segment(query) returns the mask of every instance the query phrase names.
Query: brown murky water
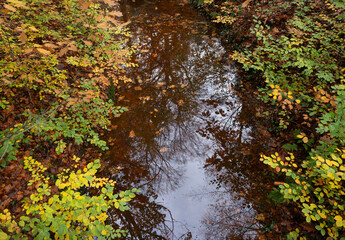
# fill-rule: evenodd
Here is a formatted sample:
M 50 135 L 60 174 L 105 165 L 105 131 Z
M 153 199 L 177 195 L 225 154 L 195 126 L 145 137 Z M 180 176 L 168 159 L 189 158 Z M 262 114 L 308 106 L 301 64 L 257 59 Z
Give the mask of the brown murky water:
M 131 20 L 130 29 L 132 36 L 128 46 L 138 46 L 138 51 L 133 57 L 133 62 L 138 64 L 137 68 L 128 70 L 128 75 L 134 82 L 126 87 L 120 88 L 114 97 L 122 104 L 129 107 L 129 111 L 114 120 L 113 130 L 108 134 L 110 150 L 104 157 L 105 167 L 103 174 L 117 181 L 118 190 L 138 188 L 142 191 L 130 205 L 131 210 L 124 213 L 112 212 L 112 224 L 116 227 L 124 227 L 129 230 L 127 239 L 253 239 L 269 228 L 270 218 L 275 212 L 267 199 L 268 190 L 272 184 L 265 167 L 258 161 L 260 153 L 267 151 L 272 141 L 260 116 L 260 106 L 256 100 L 252 89 L 241 82 L 234 67 L 227 62 L 227 52 L 210 28 L 204 24 L 205 20 L 200 14 L 186 3 L 166 0 L 156 1 L 138 1 L 123 3 L 122 8 L 125 21 Z

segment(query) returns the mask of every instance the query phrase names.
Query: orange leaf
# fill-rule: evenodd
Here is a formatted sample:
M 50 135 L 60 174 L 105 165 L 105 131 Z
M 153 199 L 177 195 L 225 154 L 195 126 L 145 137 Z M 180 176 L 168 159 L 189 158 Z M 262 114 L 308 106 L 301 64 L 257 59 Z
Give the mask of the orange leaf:
M 164 147 L 162 148 L 161 148 L 160 152 L 166 152 L 168 150 L 166 149 L 168 148 Z
M 134 136 L 135 138 L 135 134 L 133 130 L 132 130 L 129 135 L 129 137 L 133 138 Z
M 308 141 L 308 137 L 305 137 L 301 140 L 305 143 L 309 142 Z

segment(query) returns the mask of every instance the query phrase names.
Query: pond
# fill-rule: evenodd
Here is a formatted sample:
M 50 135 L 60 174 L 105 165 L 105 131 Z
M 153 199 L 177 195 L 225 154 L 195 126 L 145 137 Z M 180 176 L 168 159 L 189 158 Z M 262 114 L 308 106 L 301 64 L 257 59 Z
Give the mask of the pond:
M 269 151 L 275 144 L 268 131 L 269 126 L 262 117 L 263 109 L 256 97 L 255 88 L 241 79 L 241 75 L 229 60 L 229 53 L 218 38 L 214 28 L 207 24 L 205 18 L 186 2 L 169 0 L 155 1 L 136 0 L 131 2 L 123 2 L 121 6 L 124 20 L 131 22 L 128 26 L 132 35 L 127 46 L 138 48 L 131 61 L 139 67 L 126 69 L 128 76 L 134 82 L 118 89 L 115 96 L 120 105 L 129 107 L 129 111 L 114 119 L 112 129 L 106 136 L 110 150 L 103 156 L 104 168 L 101 174 L 116 180 L 118 190 L 138 188 L 142 191 L 130 204 L 130 211 L 122 213 L 112 210 L 110 220 L 115 227 L 123 227 L 129 230 L 127 239 L 254 239 L 273 226 L 270 217 L 276 213 L 267 196 L 273 185 L 269 172 L 259 160 L 260 153 Z

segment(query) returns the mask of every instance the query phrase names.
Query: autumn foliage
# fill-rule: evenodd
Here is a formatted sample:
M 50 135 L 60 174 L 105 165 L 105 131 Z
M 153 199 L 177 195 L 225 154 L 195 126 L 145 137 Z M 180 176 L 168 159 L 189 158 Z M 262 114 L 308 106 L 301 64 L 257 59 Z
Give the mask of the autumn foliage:
M 55 182 L 57 177 L 47 177 L 47 175 L 54 176 L 63 172 L 68 175 L 68 169 L 74 166 L 74 155 L 81 157 L 80 168 L 86 167 L 87 163 L 93 159 L 98 151 L 107 149 L 106 143 L 100 137 L 101 130 L 109 127 L 111 115 L 117 115 L 126 110 L 126 108 L 118 106 L 106 95 L 110 88 L 115 91 L 119 84 L 130 80 L 123 76 L 123 67 L 128 65 L 127 60 L 132 50 L 123 48 L 127 34 L 124 28 L 127 24 L 117 21 L 121 14 L 117 9 L 117 4 L 110 0 L 99 1 L 67 0 L 5 0 L 0 3 L 0 136 L 1 199 L 0 210 L 5 212 L 1 215 L 0 233 L 1 237 L 12 235 L 8 223 L 17 219 L 24 213 L 20 203 L 25 199 L 26 212 L 29 218 L 42 216 L 41 212 L 27 211 L 31 208 L 48 201 L 49 196 L 65 189 Z M 37 159 L 44 169 L 38 173 L 31 172 L 24 169 L 24 159 Z M 46 184 L 45 191 L 51 188 L 45 198 L 33 199 L 38 190 L 42 192 L 42 184 Z M 30 238 L 39 234 L 31 231 L 35 228 L 35 223 L 24 231 Z M 33 185 L 27 187 L 27 182 L 33 178 L 37 180 Z M 22 228 L 12 229 L 20 236 Z M 47 234 L 58 231 L 58 229 L 50 229 Z M 111 234 L 110 230 L 106 228 L 107 234 L 100 235 Z M 37 174 L 43 176 L 37 179 Z M 86 228 L 79 230 L 86 232 Z M 88 181 L 95 180 L 91 177 Z
M 345 103 L 344 66 L 345 44 L 345 2 L 340 0 L 312 1 L 301 0 L 291 1 L 248 0 L 242 1 L 228 0 L 230 1 L 199 1 L 199 5 L 203 6 L 209 11 L 215 22 L 222 24 L 228 41 L 238 40 L 242 43 L 233 51 L 231 58 L 242 64 L 244 69 L 260 76 L 260 98 L 265 102 L 274 106 L 273 111 L 265 113 L 274 124 L 271 130 L 279 134 L 284 144 L 279 152 L 271 155 L 263 155 L 261 160 L 272 167 L 286 182 L 275 190 L 285 202 L 293 202 L 299 209 L 306 221 L 288 234 L 287 239 L 325 238 L 330 239 L 345 239 L 345 188 L 344 184 L 345 176 L 344 154 L 345 144 Z

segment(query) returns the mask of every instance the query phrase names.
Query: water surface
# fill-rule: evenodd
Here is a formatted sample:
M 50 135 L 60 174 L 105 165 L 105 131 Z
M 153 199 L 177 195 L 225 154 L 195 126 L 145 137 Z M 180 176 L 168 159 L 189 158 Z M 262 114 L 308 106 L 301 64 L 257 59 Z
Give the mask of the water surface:
M 134 82 L 118 89 L 114 97 L 121 105 L 129 107 L 129 111 L 114 120 L 112 130 L 107 137 L 111 149 L 103 159 L 106 165 L 103 174 L 117 181 L 118 189 L 140 188 L 142 192 L 130 204 L 131 210 L 121 214 L 112 209 L 112 225 L 129 229 L 128 239 L 251 239 L 263 233 L 267 224 L 267 218 L 273 213 L 266 196 L 272 182 L 265 173 L 265 167 L 258 161 L 260 153 L 266 151 L 271 143 L 270 136 L 261 117 L 262 109 L 256 100 L 253 89 L 241 81 L 236 68 L 229 63 L 228 53 L 212 29 L 205 24 L 206 20 L 194 9 L 184 2 L 164 0 L 160 1 L 139 1 L 122 3 L 122 10 L 125 21 L 131 20 L 129 26 L 132 36 L 127 46 L 139 48 L 131 60 L 139 67 L 127 70 L 128 76 Z

